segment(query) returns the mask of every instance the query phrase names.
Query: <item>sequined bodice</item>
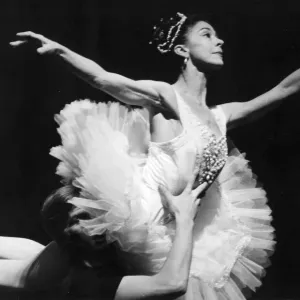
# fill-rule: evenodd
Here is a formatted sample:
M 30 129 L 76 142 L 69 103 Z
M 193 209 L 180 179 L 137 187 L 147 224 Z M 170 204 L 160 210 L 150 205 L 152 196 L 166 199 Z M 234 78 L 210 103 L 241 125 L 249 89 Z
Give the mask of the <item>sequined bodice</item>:
M 153 190 L 157 190 L 158 185 L 166 185 L 173 193 L 179 193 L 178 187 L 181 174 L 181 170 L 185 168 L 185 160 L 187 151 L 196 153 L 196 166 L 198 174 L 197 180 L 201 183 L 205 182 L 212 183 L 225 164 L 227 157 L 226 123 L 224 114 L 219 106 L 211 110 L 213 114 L 221 132 L 221 136 L 217 137 L 206 124 L 201 123 L 201 121 L 191 110 L 178 93 L 177 98 L 181 122 L 184 128 L 182 133 L 170 141 L 160 143 L 150 142 L 148 161 L 144 170 L 144 182 Z
M 225 135 L 217 139 L 213 134 L 209 140 L 208 144 L 207 144 L 202 153 L 202 155 L 198 153 L 197 154 L 199 172 L 198 180 L 200 184 L 207 182 L 211 184 L 226 163 L 227 155 L 227 141 Z

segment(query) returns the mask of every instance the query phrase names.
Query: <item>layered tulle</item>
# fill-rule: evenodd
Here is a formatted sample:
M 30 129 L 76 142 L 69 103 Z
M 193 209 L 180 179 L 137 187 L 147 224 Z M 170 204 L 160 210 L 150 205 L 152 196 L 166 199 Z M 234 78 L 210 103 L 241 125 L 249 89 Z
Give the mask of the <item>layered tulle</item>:
M 85 100 L 74 102 L 66 106 L 56 118 L 60 126 L 58 131 L 62 138 L 62 145 L 52 148 L 50 154 L 57 158 L 61 161 L 57 168 L 57 174 L 61 176 L 64 182 L 71 183 L 81 189 L 81 197 L 74 197 L 70 203 L 87 211 L 91 215 L 91 220 L 81 220 L 81 225 L 89 235 L 105 235 L 108 243 L 116 242 L 117 244 L 122 263 L 129 273 L 144 273 L 151 274 L 157 272 L 161 267 L 171 246 L 171 239 L 170 234 L 166 234 L 167 228 L 161 225 L 151 222 L 151 213 L 146 202 L 143 188 L 142 169 L 146 162 L 145 148 L 149 139 L 149 124 L 146 118 L 148 113 L 141 109 L 131 110 L 117 103 L 95 103 Z
M 264 269 L 269 263 L 268 259 L 274 248 L 273 234 L 274 230 L 270 223 L 272 219 L 270 208 L 266 205 L 267 200 L 265 191 L 257 186 L 255 178 L 244 157 L 236 148 L 229 153 L 228 161 L 217 179 L 208 191 L 206 197 L 202 200 L 203 204 L 197 217 L 195 243 L 193 254 L 193 262 L 191 268 L 191 274 L 194 279 L 190 282 L 190 294 L 187 299 L 219 300 L 224 299 L 246 299 L 242 292 L 244 287 L 254 291 L 262 284 L 260 279 L 264 274 Z
M 74 198 L 69 202 L 90 212 L 91 220 L 82 220 L 81 224 L 89 235 L 105 235 L 108 242 L 115 242 L 119 251 L 119 258 L 130 274 L 152 274 L 158 272 L 163 265 L 171 247 L 174 234 L 174 224 L 162 225 L 154 220 L 150 205 L 154 197 L 160 197 L 159 193 L 148 190 L 143 173 L 144 168 L 152 161 L 147 158 L 147 148 L 149 141 L 149 124 L 146 111 L 140 110 L 131 110 L 117 103 L 97 104 L 85 100 L 75 102 L 67 106 L 56 119 L 60 125 L 59 132 L 62 138 L 62 145 L 52 149 L 51 154 L 61 160 L 57 172 L 67 182 L 71 182 L 82 189 L 81 197 Z M 216 180 L 207 191 L 195 221 L 193 254 L 190 274 L 189 289 L 185 299 L 193 299 L 215 300 L 232 299 L 241 300 L 245 298 L 240 290 L 244 287 L 254 290 L 262 284 L 259 278 L 263 275 L 269 255 L 273 249 L 273 229 L 270 224 L 271 220 L 271 212 L 268 206 L 264 190 L 256 186 L 256 181 L 244 157 L 234 148 L 229 154 L 226 164 Z

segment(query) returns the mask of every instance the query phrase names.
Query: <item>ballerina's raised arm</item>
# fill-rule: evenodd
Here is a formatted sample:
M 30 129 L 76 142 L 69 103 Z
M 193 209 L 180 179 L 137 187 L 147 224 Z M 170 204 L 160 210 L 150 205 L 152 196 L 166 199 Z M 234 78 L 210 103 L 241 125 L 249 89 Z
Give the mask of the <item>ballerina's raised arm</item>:
M 296 93 L 300 91 L 300 69 L 298 69 L 292 73 L 285 78 L 274 87 L 265 93 L 249 101 L 243 102 L 232 102 L 221 105 L 226 115 L 227 119 L 228 127 L 231 128 L 236 127 L 242 124 L 254 121 L 272 109 L 280 104 L 283 100 Z
M 95 87 L 109 94 L 118 100 L 126 104 L 141 106 L 149 106 L 153 105 L 158 106 L 164 106 L 171 99 L 175 99 L 175 95 L 171 85 L 165 82 L 146 80 L 140 80 L 136 81 L 120 75 L 106 71 L 99 65 L 93 61 L 78 54 L 64 46 L 41 35 L 30 31 L 17 33 L 18 40 L 9 43 L 14 47 L 18 47 L 32 42 L 38 45 L 37 52 L 42 55 L 53 55 L 60 58 L 63 61 L 73 70 L 76 75 Z

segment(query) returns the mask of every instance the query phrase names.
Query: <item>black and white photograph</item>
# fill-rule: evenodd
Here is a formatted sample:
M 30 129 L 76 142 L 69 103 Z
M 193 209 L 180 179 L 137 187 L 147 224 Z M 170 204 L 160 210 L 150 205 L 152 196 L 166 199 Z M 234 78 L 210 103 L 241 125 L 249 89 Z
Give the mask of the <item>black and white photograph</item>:
M 0 4 L 0 125 L 1 143 L 0 220 L 0 299 L 9 300 L 300 300 L 300 258 L 298 253 L 300 241 L 300 113 L 300 2 L 296 0 L 188 0 L 184 1 L 174 0 L 71 0 L 3 0 Z

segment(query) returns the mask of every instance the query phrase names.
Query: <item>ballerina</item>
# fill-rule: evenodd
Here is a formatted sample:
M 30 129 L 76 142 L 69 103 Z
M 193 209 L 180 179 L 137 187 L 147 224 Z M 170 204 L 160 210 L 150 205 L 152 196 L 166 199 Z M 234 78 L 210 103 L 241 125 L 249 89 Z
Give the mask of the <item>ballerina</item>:
M 70 66 L 76 74 L 95 87 L 107 93 L 120 102 L 143 107 L 142 111 L 128 109 L 118 104 L 93 103 L 87 100 L 75 102 L 65 107 L 57 118 L 60 126 L 59 131 L 63 140 L 61 145 L 50 152 L 61 161 L 57 171 L 65 180 L 81 189 L 81 195 L 70 200 L 72 204 L 87 211 L 91 218 L 80 223 L 90 236 L 106 234 L 107 243 L 117 243 L 125 270 L 133 274 L 156 274 L 162 267 L 172 244 L 174 225 L 172 214 L 162 204 L 164 200 L 158 190 L 158 186 L 167 186 L 173 194 L 179 194 L 184 188 L 184 184 L 178 184 L 185 176 L 185 153 L 192 150 L 197 158 L 198 184 L 210 183 L 202 202 L 203 207 L 195 221 L 193 258 L 191 264 L 189 286 L 185 299 L 245 299 L 239 286 L 255 289 L 262 284 L 259 278 L 263 273 L 263 266 L 274 246 L 270 209 L 266 204 L 265 192 L 258 188 L 245 159 L 236 149 L 227 150 L 226 130 L 255 119 L 300 89 L 300 70 L 294 72 L 266 93 L 250 101 L 226 103 L 211 109 L 206 105 L 207 80 L 210 74 L 223 66 L 222 47 L 223 41 L 219 39 L 212 25 L 200 16 L 188 16 L 178 13 L 172 18 L 163 20 L 156 26 L 153 41 L 159 51 L 165 54 L 176 55 L 182 60 L 182 66 L 175 84 L 147 80 L 137 81 L 107 71 L 94 62 L 43 36 L 32 32 L 17 33 L 19 40 L 11 43 L 15 47 L 31 41 L 37 42 L 41 46 L 36 50 L 41 54 L 52 54 Z

